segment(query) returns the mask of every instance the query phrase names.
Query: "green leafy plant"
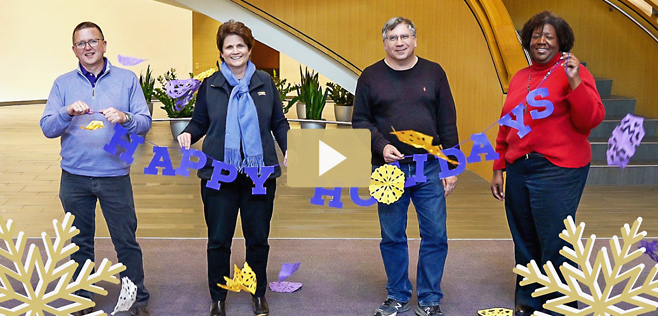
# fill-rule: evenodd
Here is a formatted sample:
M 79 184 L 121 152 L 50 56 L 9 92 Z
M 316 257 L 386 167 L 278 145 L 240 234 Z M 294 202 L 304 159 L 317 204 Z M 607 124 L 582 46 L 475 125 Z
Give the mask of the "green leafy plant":
M 348 106 L 352 106 L 354 101 L 354 95 L 350 92 L 345 89 L 341 86 L 332 82 L 327 82 L 327 89 L 329 93 L 330 98 L 338 105 Z
M 150 65 L 147 66 L 146 74 L 144 75 L 140 72 L 139 81 L 140 85 L 142 89 L 144 96 L 147 102 L 151 102 L 154 91 L 155 82 L 155 78 L 152 77 L 152 73 L 150 69 Z
M 168 81 L 175 80 L 177 79 L 176 75 L 176 71 L 173 67 L 163 75 L 159 76 L 157 80 L 160 85 L 160 87 L 154 89 L 153 95 L 162 103 L 162 109 L 165 110 L 169 118 L 184 118 L 191 117 L 193 113 L 194 107 L 196 100 L 196 95 L 186 104 L 179 110 L 176 104 L 176 99 L 170 97 L 166 92 L 165 86 Z
M 299 101 L 306 104 L 306 119 L 321 120 L 322 118 L 322 112 L 325 106 L 328 95 L 328 91 L 326 88 L 323 93 L 322 87 L 319 82 L 319 74 L 312 70 L 309 72 L 308 68 L 305 69 L 305 73 L 302 72 L 301 65 L 300 68 L 301 84 L 296 87 L 297 92 L 297 96 L 293 98 L 291 102 Z
M 287 79 L 282 79 L 277 75 L 275 70 L 273 78 L 281 101 L 283 105 L 283 111 L 285 115 L 289 110 L 292 106 L 295 103 L 291 100 L 284 104 L 286 98 L 289 93 L 296 90 L 298 86 L 287 82 Z

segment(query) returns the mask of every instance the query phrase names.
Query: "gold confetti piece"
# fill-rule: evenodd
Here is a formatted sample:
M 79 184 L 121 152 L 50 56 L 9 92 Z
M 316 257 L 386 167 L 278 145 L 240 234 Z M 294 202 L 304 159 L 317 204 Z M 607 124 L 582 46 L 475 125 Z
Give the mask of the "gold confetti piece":
M 405 175 L 400 169 L 392 165 L 383 165 L 374 170 L 371 176 L 371 181 L 369 187 L 369 191 L 371 196 L 381 203 L 390 204 L 398 200 L 404 191 Z
M 428 151 L 429 153 L 449 162 L 455 164 L 459 164 L 457 161 L 450 159 L 442 152 L 440 147 L 432 144 L 433 137 L 429 136 L 413 130 L 397 131 L 394 130 L 391 134 L 395 135 L 400 141 L 404 143 L 412 146 L 416 148 L 422 148 Z
M 104 127 L 104 123 L 102 121 L 94 120 L 95 121 L 91 121 L 86 127 L 80 126 L 80 128 L 90 130 L 94 130 L 99 129 Z
M 255 274 L 246 261 L 242 270 L 241 270 L 234 264 L 234 275 L 233 279 L 226 277 L 223 278 L 226 280 L 226 285 L 218 284 L 218 286 L 227 290 L 235 292 L 240 292 L 242 289 L 252 294 L 255 294 L 256 288 L 257 283 Z
M 483 310 L 479 310 L 478 312 L 478 316 L 512 316 L 514 315 L 513 310 L 504 308 L 491 308 L 489 309 Z

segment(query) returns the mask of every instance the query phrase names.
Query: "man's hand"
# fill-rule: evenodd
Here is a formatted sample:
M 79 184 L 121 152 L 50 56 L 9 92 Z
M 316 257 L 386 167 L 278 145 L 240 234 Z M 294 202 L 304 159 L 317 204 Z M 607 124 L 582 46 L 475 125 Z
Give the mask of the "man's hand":
M 442 180 L 444 188 L 444 197 L 446 197 L 453 191 L 456 186 L 457 180 L 458 182 L 457 176 L 452 176 L 442 179 Z
M 94 113 L 86 103 L 82 101 L 77 101 L 72 104 L 68 106 L 67 106 L 66 110 L 68 115 L 73 116 L 83 115 L 89 113 L 89 114 L 93 114 Z
M 404 158 L 404 155 L 400 153 L 396 147 L 390 144 L 389 144 L 384 147 L 383 152 L 383 156 L 386 163 L 389 163 L 400 160 Z
M 122 124 L 126 122 L 127 118 L 125 113 L 116 109 L 112 107 L 108 108 L 100 111 L 110 123 L 117 123 Z
M 287 166 L 287 149 L 284 155 L 283 164 L 286 168 Z
M 184 132 L 177 136 L 177 139 L 180 147 L 189 150 L 191 145 L 191 134 L 187 132 Z
M 493 175 L 491 186 L 491 190 L 493 197 L 501 201 L 504 200 L 504 185 L 503 170 L 494 170 Z

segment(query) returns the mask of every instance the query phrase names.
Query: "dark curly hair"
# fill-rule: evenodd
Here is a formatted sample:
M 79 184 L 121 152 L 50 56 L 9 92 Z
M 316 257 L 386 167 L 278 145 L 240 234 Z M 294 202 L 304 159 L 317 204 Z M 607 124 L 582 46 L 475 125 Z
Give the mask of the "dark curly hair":
M 523 48 L 529 51 L 533 31 L 539 27 L 543 27 L 544 25 L 549 24 L 555 28 L 558 41 L 560 47 L 560 51 L 568 52 L 573 48 L 574 42 L 574 37 L 573 30 L 565 20 L 549 11 L 544 11 L 537 14 L 531 18 L 525 23 L 521 32 L 521 41 Z
M 216 40 L 217 46 L 221 54 L 223 47 L 223 43 L 226 38 L 230 35 L 238 35 L 243 39 L 247 46 L 250 51 L 254 45 L 255 41 L 251 29 L 247 27 L 244 23 L 236 21 L 231 19 L 220 26 L 217 33 Z M 220 53 L 220 57 L 222 61 L 224 60 Z

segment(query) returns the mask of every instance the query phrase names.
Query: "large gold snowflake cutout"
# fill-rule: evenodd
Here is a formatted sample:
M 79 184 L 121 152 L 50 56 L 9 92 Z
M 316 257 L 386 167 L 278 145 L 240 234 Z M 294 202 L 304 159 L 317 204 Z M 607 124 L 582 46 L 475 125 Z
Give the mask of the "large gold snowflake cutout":
M 645 265 L 640 264 L 630 268 L 622 267 L 639 257 L 646 251 L 643 247 L 634 250 L 633 245 L 643 239 L 646 235 L 645 230 L 638 233 L 642 218 L 638 218 L 630 228 L 627 223 L 621 229 L 622 246 L 618 237 L 614 236 L 610 241 L 611 255 L 614 262 L 612 266 L 606 247 L 602 247 L 597 254 L 593 266 L 590 261 L 596 236 L 592 235 L 583 246 L 582 238 L 585 224 L 575 225 L 573 218 L 570 216 L 564 220 L 566 229 L 558 236 L 572 245 L 574 249 L 566 247 L 560 250 L 560 254 L 580 266 L 581 270 L 566 262 L 559 268 L 565 279 L 566 284 L 561 280 L 550 260 L 542 267 L 546 274 L 545 276 L 533 259 L 527 266 L 517 265 L 514 272 L 524 277 L 520 284 L 525 285 L 537 283 L 543 286 L 535 290 L 531 296 L 536 297 L 556 292 L 564 295 L 548 301 L 542 306 L 548 310 L 571 316 L 592 315 L 638 315 L 656 310 L 658 302 L 647 297 L 658 297 L 658 282 L 655 278 L 658 271 L 658 264 L 654 265 L 646 279 L 640 285 L 635 286 Z M 588 306 L 578 309 L 564 305 L 574 301 L 579 301 Z M 613 295 L 611 290 L 615 287 L 625 286 L 620 294 Z M 616 306 L 622 302 L 635 307 L 627 309 Z M 585 293 L 580 285 L 587 286 L 592 294 Z M 598 278 L 602 278 L 604 285 L 603 290 L 599 285 Z M 534 312 L 535 316 L 548 315 L 541 312 Z
M 94 306 L 94 301 L 73 294 L 78 290 L 86 290 L 101 295 L 107 295 L 107 291 L 93 283 L 107 281 L 118 285 L 119 281 L 114 275 L 126 269 L 122 263 L 112 265 L 107 259 L 103 260 L 94 273 L 94 263 L 89 260 L 86 261 L 77 278 L 73 281 L 73 274 L 78 265 L 72 260 L 66 259 L 80 248 L 73 243 L 66 244 L 74 236 L 78 234 L 79 230 L 72 226 L 74 216 L 67 212 L 61 225 L 57 220 L 53 220 L 56 236 L 54 244 L 49 236 L 43 231 L 42 238 L 48 260 L 44 263 L 38 248 L 34 244 L 30 245 L 24 264 L 22 260 L 26 246 L 26 235 L 20 231 L 14 243 L 13 236 L 15 231 L 12 220 L 5 221 L 0 215 L 0 237 L 6 246 L 3 250 L 0 246 L 0 255 L 14 263 L 14 270 L 0 263 L 0 315 L 14 316 L 23 314 L 36 316 L 45 314 L 66 315 Z M 18 293 L 10 283 L 10 279 L 21 282 L 25 293 Z M 57 308 L 50 305 L 57 300 L 69 302 L 68 304 Z M 32 286 L 31 279 L 36 270 L 38 281 L 36 287 Z M 100 310 L 90 315 L 96 316 L 107 315 Z M 55 288 L 50 290 L 46 287 L 56 282 Z M 5 304 L 16 305 L 9 309 Z

